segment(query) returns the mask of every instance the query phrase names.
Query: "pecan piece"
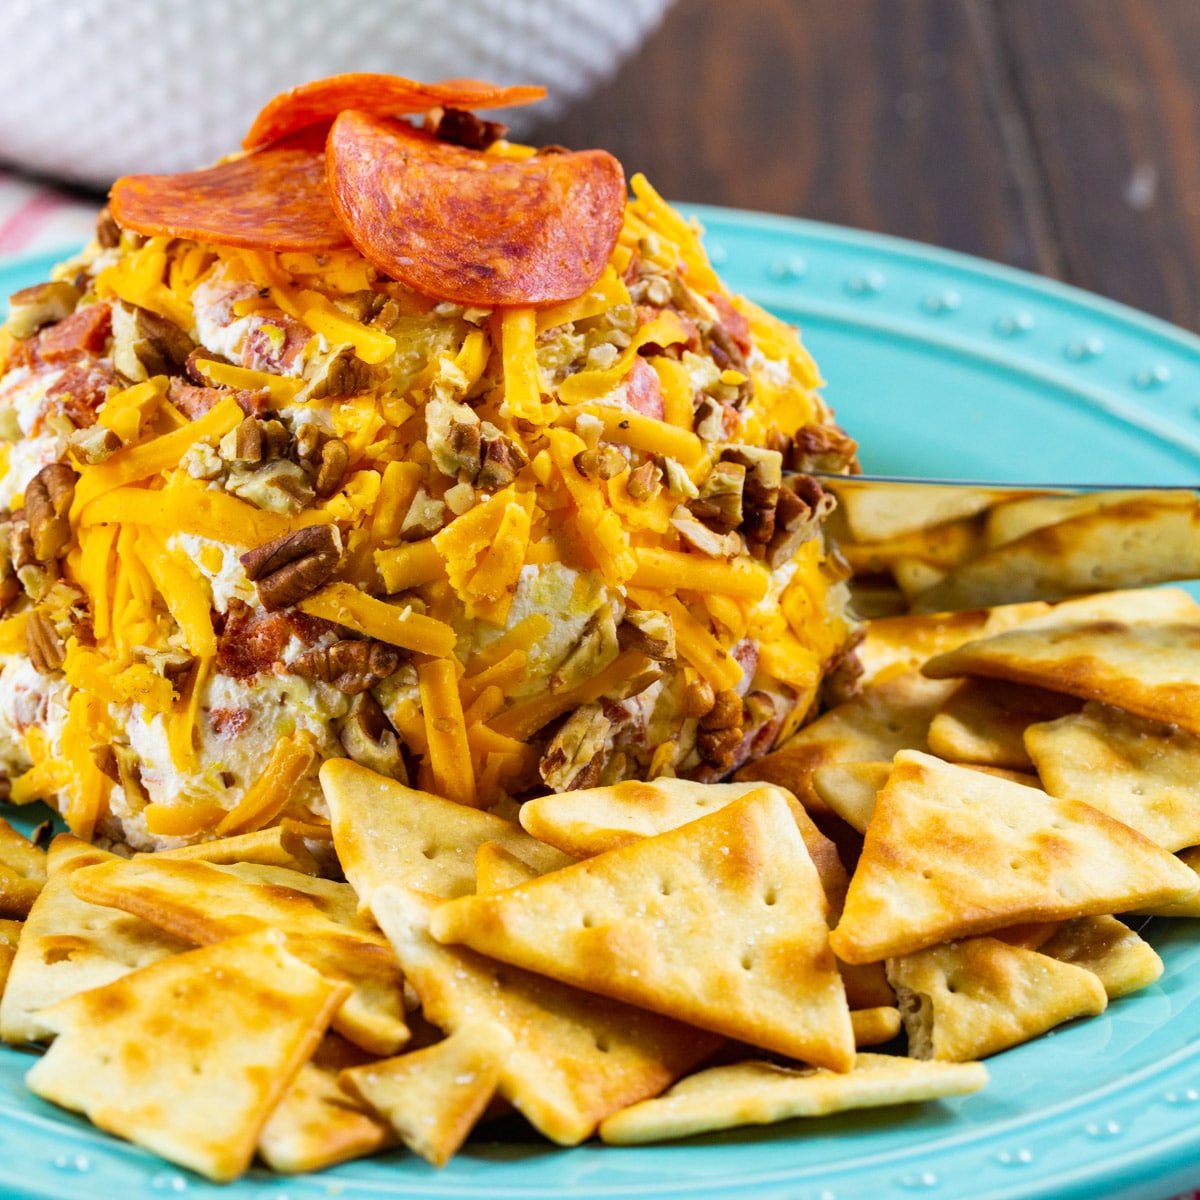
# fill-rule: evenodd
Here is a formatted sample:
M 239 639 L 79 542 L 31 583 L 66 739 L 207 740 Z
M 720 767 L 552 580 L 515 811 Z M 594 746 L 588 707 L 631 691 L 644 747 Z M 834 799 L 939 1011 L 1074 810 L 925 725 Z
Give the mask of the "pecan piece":
M 518 472 L 528 464 L 529 458 L 523 449 L 507 438 L 488 422 L 482 422 L 481 427 L 482 438 L 481 447 L 481 467 L 474 486 L 483 491 L 497 491 L 513 482 Z
M 768 565 L 774 569 L 789 561 L 803 543 L 815 536 L 824 520 L 836 505 L 835 496 L 825 492 L 818 481 L 806 474 L 790 477 L 787 486 L 781 487 L 776 510 L 775 531 L 766 551 Z
M 40 562 L 45 563 L 57 557 L 66 547 L 70 539 L 69 510 L 74 497 L 76 478 L 74 471 L 67 464 L 55 462 L 43 467 L 27 486 L 25 496 L 25 517 L 29 528 L 33 555 Z
M 364 767 L 407 784 L 408 778 L 402 751 L 397 736 L 379 704 L 368 691 L 355 696 L 348 714 L 340 725 L 339 734 L 342 745 L 348 756 Z
M 104 426 L 98 424 L 85 428 L 79 429 L 67 439 L 70 452 L 81 465 L 95 465 L 108 460 L 122 445 L 120 438 L 114 431 Z
M 121 230 L 112 215 L 109 207 L 105 205 L 97 215 L 96 228 L 96 239 L 101 249 L 113 249 L 120 245 Z
M 321 587 L 333 577 L 340 562 L 342 549 L 341 536 L 336 527 L 331 525 L 312 525 L 260 546 L 241 556 L 240 560 L 249 579 L 256 584 L 260 602 L 267 611 L 275 611 L 295 604 Z
M 742 493 L 744 517 L 742 529 L 752 549 L 764 547 L 770 543 L 775 531 L 776 511 L 782 479 L 782 455 L 779 451 L 751 446 L 736 446 L 725 449 L 722 460 L 741 464 L 745 469 L 745 482 Z
M 653 459 L 648 459 L 639 466 L 632 470 L 626 483 L 626 488 L 631 498 L 636 500 L 653 499 L 661 489 L 662 483 L 662 472 Z
M 610 480 L 627 468 L 629 460 L 613 445 L 601 445 L 595 448 L 582 451 L 574 456 L 573 462 L 580 475 L 589 480 Z
M 828 423 L 806 425 L 795 434 L 789 447 L 788 466 L 793 471 L 807 473 L 817 471 L 829 473 L 839 473 L 848 469 L 857 469 L 856 463 L 857 443 L 837 425 Z
M 184 368 L 196 346 L 189 334 L 169 320 L 139 306 L 118 302 L 112 308 L 113 365 L 120 374 L 134 382 L 143 381 L 154 375 L 175 375 Z
M 743 489 L 746 477 L 746 466 L 730 461 L 724 460 L 715 464 L 699 489 L 700 495 L 686 506 L 693 516 L 718 534 L 729 534 L 743 522 Z
M 318 498 L 326 498 L 333 495 L 340 487 L 345 477 L 349 461 L 349 450 L 347 445 L 342 439 L 334 437 L 325 441 L 321 447 L 318 460 L 319 464 L 314 482 L 314 489 Z
M 44 611 L 37 609 L 30 611 L 25 631 L 27 652 L 31 663 L 35 670 L 42 674 L 50 674 L 61 669 L 65 660 L 65 650 L 54 623 Z
M 353 346 L 339 345 L 311 359 L 305 367 L 306 384 L 296 398 L 301 402 L 339 395 L 353 395 L 369 391 L 385 382 L 388 376 L 387 367 L 369 365 L 355 355 Z
M 401 540 L 407 542 L 422 540 L 438 532 L 446 522 L 446 506 L 443 500 L 430 497 L 424 487 L 419 487 L 402 522 L 400 533 Z
M 442 112 L 433 131 L 438 139 L 477 150 L 485 150 L 508 133 L 507 125 L 483 119 L 471 112 L 447 106 Z
M 673 660 L 676 656 L 676 649 L 674 627 L 669 617 L 664 613 L 650 609 L 627 609 L 623 621 L 618 628 L 618 644 L 621 649 L 634 649 L 658 661 Z
M 598 777 L 611 724 L 599 704 L 590 703 L 578 707 L 565 721 L 551 740 L 539 764 L 539 772 L 544 782 L 556 792 L 589 785 L 577 781 L 592 774 L 591 783 Z
M 361 639 L 343 639 L 326 648 L 316 648 L 299 655 L 290 665 L 291 671 L 305 678 L 319 680 L 330 684 L 345 694 L 358 695 L 394 673 L 401 663 L 401 653 L 394 647 L 378 641 Z
M 705 764 L 719 770 L 727 770 L 732 766 L 734 753 L 744 737 L 743 720 L 744 709 L 742 700 L 738 693 L 731 689 L 724 689 L 716 693 L 713 707 L 701 720 L 696 745 L 698 753 Z

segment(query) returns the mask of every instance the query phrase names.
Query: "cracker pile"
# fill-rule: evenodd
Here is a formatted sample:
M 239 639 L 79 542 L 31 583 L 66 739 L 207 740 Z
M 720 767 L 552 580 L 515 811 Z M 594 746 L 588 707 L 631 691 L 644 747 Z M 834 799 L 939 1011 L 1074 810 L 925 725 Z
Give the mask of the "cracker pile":
M 872 622 L 860 650 L 866 687 L 728 784 L 662 778 L 543 796 L 501 815 L 458 804 L 336 758 L 321 769 L 331 820 L 126 858 L 60 833 L 45 852 L 5 827 L 0 835 L 0 907 L 15 916 L 0 931 L 8 967 L 0 1024 L 5 1041 L 50 1043 L 27 1077 L 31 1090 L 172 1161 L 219 1181 L 237 1179 L 257 1158 L 278 1172 L 310 1171 L 400 1145 L 441 1167 L 481 1123 L 514 1111 L 551 1142 L 633 1144 L 856 1109 L 966 1095 L 987 1083 L 983 1059 L 1157 981 L 1163 962 L 1119 914 L 1200 915 L 1200 816 L 1189 786 L 1200 768 L 1200 661 L 1200 604 L 1167 589 Z

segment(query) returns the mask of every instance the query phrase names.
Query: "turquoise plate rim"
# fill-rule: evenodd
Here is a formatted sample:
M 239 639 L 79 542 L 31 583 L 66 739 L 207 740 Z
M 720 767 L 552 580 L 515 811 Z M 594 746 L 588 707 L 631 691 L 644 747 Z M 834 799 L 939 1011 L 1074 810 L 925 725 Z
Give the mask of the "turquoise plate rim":
M 1168 966 L 1159 984 L 1111 1005 L 1106 1013 L 989 1060 L 994 1080 L 984 1092 L 960 1100 L 741 1131 L 653 1148 L 617 1149 L 590 1144 L 567 1151 L 541 1144 L 475 1141 L 441 1173 L 399 1153 L 304 1178 L 275 1178 L 257 1169 L 238 1183 L 220 1188 L 107 1136 L 25 1092 L 20 1079 L 30 1059 L 15 1049 L 0 1048 L 0 1195 L 22 1198 L 209 1196 L 307 1198 L 551 1197 L 570 1191 L 582 1197 L 741 1197 L 769 1200 L 864 1200 L 884 1194 L 941 1199 L 968 1195 L 983 1200 L 1161 1200 L 1200 1183 L 1200 1043 L 1188 1035 L 1200 1019 L 1200 951 L 1185 922 L 1156 922 L 1150 935 Z M 901 348 L 1001 376 L 1001 386 L 1049 388 L 1080 417 L 1152 447 L 1144 472 L 1170 471 L 1172 482 L 1200 481 L 1200 337 L 1090 293 L 1013 268 L 907 240 L 789 217 L 697 205 L 680 205 L 703 223 L 713 260 L 729 285 L 801 325 L 810 346 L 827 336 Z M 34 281 L 73 247 L 0 262 L 0 292 Z M 831 378 L 828 396 L 848 426 L 855 403 L 845 376 Z M 870 468 L 872 447 L 864 438 L 864 460 Z M 1115 475 L 1110 482 L 1155 482 Z M 1018 478 L 1018 463 L 998 477 Z

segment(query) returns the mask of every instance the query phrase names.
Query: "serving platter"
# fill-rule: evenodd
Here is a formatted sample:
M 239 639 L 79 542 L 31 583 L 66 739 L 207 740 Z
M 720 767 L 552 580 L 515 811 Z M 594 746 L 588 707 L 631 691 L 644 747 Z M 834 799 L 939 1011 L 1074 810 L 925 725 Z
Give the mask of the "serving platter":
M 1190 922 L 1155 921 L 1143 932 L 1165 958 L 1166 970 L 1158 984 L 1111 1004 L 1105 1013 L 988 1060 L 992 1081 L 982 1093 L 960 1099 L 733 1132 L 651 1148 L 614 1148 L 590 1144 L 567 1151 L 506 1129 L 504 1139 L 478 1136 L 441 1172 L 400 1151 L 310 1177 L 279 1179 L 257 1169 L 234 1186 L 217 1187 L 104 1135 L 25 1092 L 21 1081 L 32 1059 L 15 1049 L 0 1049 L 0 1196 L 21 1198 L 220 1196 L 235 1200 L 323 1198 L 574 1197 L 793 1200 L 873 1200 L 880 1195 L 987 1200 L 1162 1200 L 1200 1183 L 1200 931 Z M 1077 290 L 994 264 L 898 240 L 787 218 L 695 206 L 716 266 L 730 285 L 800 326 L 829 383 L 827 394 L 842 424 L 859 440 L 864 467 L 880 473 L 1073 483 L 1200 484 L 1200 338 Z M 0 262 L 0 294 L 45 278 L 54 256 Z M 13 820 L 27 828 L 29 812 L 12 811 Z

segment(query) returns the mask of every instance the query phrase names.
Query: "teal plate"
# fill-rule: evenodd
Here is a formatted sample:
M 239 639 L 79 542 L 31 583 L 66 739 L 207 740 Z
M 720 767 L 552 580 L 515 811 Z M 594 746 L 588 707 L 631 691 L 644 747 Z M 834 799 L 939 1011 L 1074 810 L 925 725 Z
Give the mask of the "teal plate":
M 731 1200 L 876 1200 L 880 1197 L 991 1200 L 1161 1200 L 1200 1183 L 1200 944 L 1190 923 L 1157 921 L 1146 932 L 1167 965 L 1159 984 L 1111 1004 L 1107 1012 L 990 1059 L 991 1083 L 974 1097 L 734 1132 L 656 1147 L 559 1149 L 542 1142 L 475 1140 L 441 1172 L 399 1152 L 307 1177 L 281 1180 L 256 1169 L 236 1185 L 218 1188 L 108 1137 L 24 1092 L 21 1080 L 30 1058 L 0 1049 L 0 1194 L 6 1197 L 158 1199 L 166 1195 L 282 1200 L 470 1197 Z M 959 255 L 819 224 L 698 207 L 714 260 L 728 283 L 800 326 L 826 376 L 839 419 L 858 440 L 867 469 L 892 473 L 1067 482 L 1200 483 L 1200 341 L 1170 326 L 1070 288 Z M 43 278 L 51 260 L 43 258 L 0 266 L 0 294 Z

